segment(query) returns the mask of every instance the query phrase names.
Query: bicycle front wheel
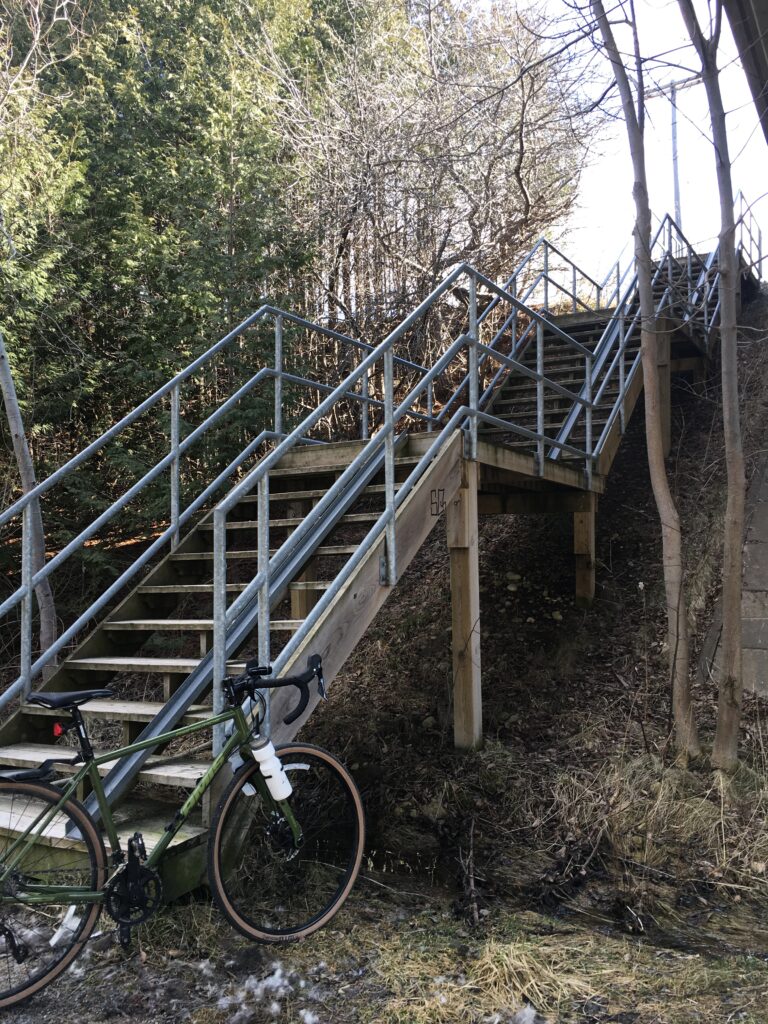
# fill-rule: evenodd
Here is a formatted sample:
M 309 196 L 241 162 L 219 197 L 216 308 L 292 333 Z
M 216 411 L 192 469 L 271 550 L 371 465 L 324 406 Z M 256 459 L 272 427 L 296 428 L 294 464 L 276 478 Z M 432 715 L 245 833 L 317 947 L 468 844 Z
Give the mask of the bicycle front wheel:
M 245 936 L 260 942 L 281 942 L 302 939 L 328 923 L 350 893 L 361 864 L 364 840 L 364 819 L 361 797 L 349 773 L 331 754 L 310 744 L 288 744 L 276 750 L 294 789 L 287 802 L 302 833 L 298 843 L 284 810 L 267 795 L 256 762 L 243 766 L 224 794 L 214 817 L 209 848 L 209 878 L 215 900 L 229 922 Z
M 82 950 L 97 921 L 101 908 L 92 895 L 100 891 L 106 881 L 107 863 L 103 841 L 88 813 L 74 799 L 55 810 L 62 796 L 56 789 L 39 783 L 0 781 L 0 1008 L 7 1008 L 31 996 L 50 983 L 70 965 Z M 39 819 L 40 823 L 25 841 L 18 842 L 18 836 Z

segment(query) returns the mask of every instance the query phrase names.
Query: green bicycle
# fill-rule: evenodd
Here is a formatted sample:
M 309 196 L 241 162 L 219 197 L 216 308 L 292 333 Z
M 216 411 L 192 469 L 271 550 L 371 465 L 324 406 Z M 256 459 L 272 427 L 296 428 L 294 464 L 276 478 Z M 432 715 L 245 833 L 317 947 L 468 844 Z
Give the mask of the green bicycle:
M 86 701 L 115 695 L 109 690 L 30 694 L 27 701 L 70 714 L 71 722 L 58 730 L 75 732 L 80 751 L 75 758 L 48 760 L 38 769 L 0 772 L 0 1008 L 10 1007 L 44 988 L 75 961 L 91 935 L 103 909 L 115 920 L 122 945 L 129 945 L 131 929 L 151 917 L 162 904 L 162 884 L 157 868 L 168 846 L 226 763 L 242 761 L 213 813 L 208 842 L 208 877 L 214 900 L 232 926 L 248 938 L 262 942 L 286 942 L 304 938 L 328 923 L 349 895 L 360 868 L 364 841 L 364 816 L 359 792 L 349 773 L 333 755 L 314 745 L 293 743 L 276 748 L 259 731 L 265 705 L 261 690 L 292 685 L 300 689 L 300 702 L 284 721 L 294 722 L 308 705 L 310 683 L 315 679 L 324 696 L 321 659 L 314 655 L 305 674 L 269 680 L 270 668 L 248 663 L 244 675 L 224 681 L 229 709 L 210 718 L 98 756 L 94 755 L 80 708 Z M 98 766 L 226 722 L 228 735 L 223 748 L 168 824 L 156 846 L 147 853 L 142 835 L 135 833 L 123 851 L 105 795 Z M 74 794 L 86 778 L 95 793 L 110 850 L 108 857 L 101 831 Z M 62 789 L 50 784 L 56 764 L 82 765 Z

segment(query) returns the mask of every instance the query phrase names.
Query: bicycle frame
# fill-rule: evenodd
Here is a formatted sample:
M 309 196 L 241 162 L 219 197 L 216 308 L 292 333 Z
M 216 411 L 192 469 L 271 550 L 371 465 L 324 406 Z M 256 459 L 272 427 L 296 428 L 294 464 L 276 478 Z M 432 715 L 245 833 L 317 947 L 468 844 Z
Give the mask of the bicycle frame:
M 254 730 L 249 724 L 241 707 L 237 706 L 212 717 L 100 755 L 85 763 L 64 788 L 60 800 L 53 808 L 44 810 L 27 828 L 8 849 L 0 878 L 0 887 L 29 848 L 45 836 L 46 830 L 69 799 L 73 797 L 81 783 L 88 778 L 98 802 L 114 865 L 122 863 L 123 858 L 116 826 L 106 799 L 102 780 L 98 770 L 101 765 L 118 760 L 135 752 L 153 747 L 233 721 L 235 726 L 225 745 L 166 827 L 160 840 L 147 857 L 146 867 L 155 868 L 169 845 L 200 801 L 225 763 L 239 749 L 244 759 L 252 758 L 249 740 Z M 63 904 L 79 901 L 103 903 L 103 892 L 91 891 L 82 887 L 50 886 L 24 883 L 23 901 L 30 904 L 51 904 L 51 897 L 58 897 Z M 296 840 L 300 842 L 301 830 L 287 802 L 281 801 L 279 806 L 290 826 Z M 253 780 L 263 798 L 270 799 L 269 790 L 259 773 Z

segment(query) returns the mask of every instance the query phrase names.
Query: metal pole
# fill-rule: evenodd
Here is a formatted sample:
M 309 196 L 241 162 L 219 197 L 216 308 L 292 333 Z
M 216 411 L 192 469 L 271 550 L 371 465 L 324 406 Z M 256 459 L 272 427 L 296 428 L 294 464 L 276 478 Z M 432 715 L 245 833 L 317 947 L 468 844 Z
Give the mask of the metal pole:
M 269 475 L 266 473 L 259 481 L 257 495 L 258 522 L 257 527 L 257 570 L 259 575 L 263 574 L 263 582 L 259 590 L 258 603 L 258 649 L 259 665 L 266 666 L 270 664 L 270 591 L 269 568 L 270 555 L 269 546 Z M 265 716 L 262 732 L 264 736 L 269 737 L 271 730 L 271 713 L 270 690 L 264 694 L 265 702 Z
M 592 360 L 592 356 L 588 354 L 585 358 L 585 397 L 588 403 L 585 407 L 586 425 L 586 477 L 588 486 L 591 486 L 592 476 Z
M 620 347 L 619 370 L 619 389 L 620 411 L 620 431 L 622 435 L 625 433 L 626 425 L 626 419 L 625 398 L 624 394 L 625 388 L 625 355 L 626 351 L 625 330 L 625 314 L 622 310 L 619 323 Z
M 577 281 L 577 276 L 576 267 L 574 264 L 572 267 L 572 310 L 575 314 L 577 311 L 577 299 L 576 295 Z
M 432 421 L 434 398 L 434 393 L 433 382 L 430 381 L 427 388 L 427 415 L 429 419 L 427 427 L 427 432 L 433 432 L 434 428 Z
M 394 424 L 393 368 L 394 364 L 393 346 L 389 345 L 384 354 L 384 394 L 386 435 L 385 440 L 385 506 L 388 517 L 386 529 L 386 569 L 382 582 L 393 587 L 397 581 L 395 509 Z
M 366 441 L 369 437 L 369 408 L 367 400 L 369 393 L 369 370 L 366 368 L 363 373 L 361 381 L 361 394 L 363 399 L 362 403 L 361 426 L 361 438 Z
M 518 311 L 517 306 L 513 306 L 512 325 L 512 344 L 510 350 L 513 354 L 515 352 L 517 340 L 517 321 Z M 517 299 L 517 277 L 515 276 L 511 280 L 510 292 L 513 298 Z
M 473 275 L 470 279 L 469 335 L 469 356 L 468 360 L 469 382 L 469 405 L 474 414 L 478 409 L 479 381 L 478 352 L 477 348 L 478 334 L 477 295 L 476 280 Z M 469 457 L 472 461 L 477 459 L 477 434 L 478 424 L 477 415 L 472 415 L 470 423 L 470 448 Z
M 22 560 L 21 585 L 24 591 L 21 608 L 20 669 L 20 675 L 22 682 L 22 695 L 25 699 L 31 688 L 32 642 L 32 621 L 33 617 L 32 556 L 32 504 L 28 504 L 23 511 Z
M 548 296 L 549 298 L 549 248 L 548 243 L 544 242 L 544 307 L 545 311 L 549 312 Z
M 180 430 L 180 390 L 178 384 L 171 390 L 171 452 L 174 456 L 170 470 L 170 512 L 173 531 L 171 538 L 171 549 L 175 549 L 179 541 L 180 489 L 180 462 L 179 458 Z
M 536 355 L 537 377 L 537 450 L 538 474 L 542 477 L 544 470 L 544 433 L 545 429 L 544 412 L 544 327 L 541 321 L 537 321 L 537 350 Z
M 677 107 L 677 86 L 674 82 L 671 87 L 670 93 L 672 113 L 672 148 L 674 193 L 675 219 L 678 226 L 682 231 L 681 204 L 678 159 Z
M 226 642 L 227 624 L 226 617 L 227 607 L 226 523 L 227 515 L 225 510 L 215 509 L 213 520 L 213 672 L 212 691 L 213 715 L 222 713 L 224 705 L 223 688 L 222 684 L 226 674 Z M 225 742 L 224 729 L 222 725 L 214 726 L 213 741 L 213 755 L 218 756 Z
M 274 366 L 276 373 L 274 381 L 274 431 L 279 434 L 283 434 L 282 415 L 282 383 L 283 361 L 283 317 L 278 315 L 275 319 L 275 343 Z

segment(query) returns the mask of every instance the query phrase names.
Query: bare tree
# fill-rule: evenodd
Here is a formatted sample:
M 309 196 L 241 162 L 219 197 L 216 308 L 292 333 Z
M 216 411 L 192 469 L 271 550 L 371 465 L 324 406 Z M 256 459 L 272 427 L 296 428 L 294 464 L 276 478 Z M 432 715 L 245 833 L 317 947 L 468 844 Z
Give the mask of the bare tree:
M 661 422 L 659 380 L 657 361 L 659 345 L 652 284 L 653 270 L 651 254 L 651 213 L 648 194 L 644 144 L 645 110 L 643 65 L 633 1 L 628 1 L 629 16 L 621 19 L 631 30 L 633 53 L 632 76 L 634 80 L 634 92 L 630 79 L 630 72 L 621 55 L 602 0 L 590 0 L 591 10 L 598 27 L 606 54 L 610 62 L 621 100 L 634 174 L 633 194 L 636 211 L 634 242 L 641 316 L 641 343 L 648 461 L 653 492 L 661 524 L 673 711 L 676 745 L 684 756 L 699 756 L 700 747 L 690 691 L 689 660 L 689 630 L 684 585 L 682 542 L 680 519 L 669 484 L 665 465 Z
M 503 274 L 540 235 L 563 217 L 573 200 L 591 124 L 569 117 L 578 90 L 568 56 L 543 60 L 542 40 L 520 22 L 511 3 L 496 3 L 491 12 L 473 11 L 471 18 L 458 0 L 439 3 L 421 0 L 397 21 L 385 4 L 355 4 L 351 42 L 339 43 L 329 72 L 321 83 L 307 82 L 273 52 L 268 68 L 280 97 L 280 132 L 296 165 L 296 217 L 318 239 L 313 313 L 346 322 L 357 332 L 380 328 L 399 317 L 459 263 L 476 260 L 491 277 Z
M 691 0 L 678 0 L 683 20 L 701 63 L 703 80 L 709 105 L 720 207 L 721 225 L 719 239 L 719 288 L 722 398 L 727 477 L 727 501 L 724 531 L 722 604 L 723 608 L 722 657 L 717 724 L 712 759 L 715 765 L 725 770 L 733 770 L 738 762 L 738 739 L 742 701 L 742 640 L 741 636 L 742 558 L 745 507 L 745 471 L 738 398 L 737 333 L 737 293 L 739 272 L 735 247 L 734 201 L 725 112 L 720 87 L 717 57 L 723 14 L 722 0 L 716 0 L 709 36 L 705 36 Z

